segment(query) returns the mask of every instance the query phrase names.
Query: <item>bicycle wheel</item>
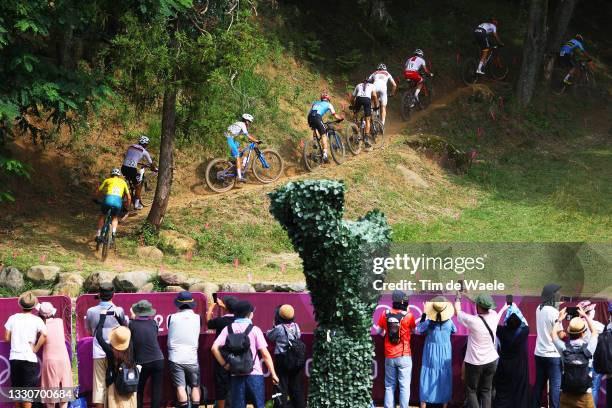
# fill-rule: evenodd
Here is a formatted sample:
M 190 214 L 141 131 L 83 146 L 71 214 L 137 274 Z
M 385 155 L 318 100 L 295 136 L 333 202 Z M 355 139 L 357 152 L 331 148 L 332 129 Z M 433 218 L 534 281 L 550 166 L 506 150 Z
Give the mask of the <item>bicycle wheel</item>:
M 401 104 L 401 116 L 404 121 L 405 121 L 409 120 L 411 109 L 410 105 L 412 104 L 413 96 L 413 90 L 411 89 L 407 91 L 402 95 Z
M 107 226 L 103 234 L 102 235 L 102 246 L 101 259 L 103 262 L 107 259 L 112 237 L 109 226 Z
M 508 74 L 509 70 L 508 66 L 505 63 L 501 55 L 497 54 L 491 61 L 487 68 L 489 73 L 494 80 L 499 81 L 505 79 Z
M 228 160 L 222 159 L 214 159 L 207 165 L 205 172 L 205 181 L 208 187 L 215 192 L 220 193 L 228 191 L 233 188 L 236 182 L 235 174 L 235 167 L 233 163 Z
M 371 139 L 373 148 L 381 148 L 384 144 L 384 127 L 381 120 L 377 119 L 373 119 L 372 124 L 371 135 Z
M 342 139 L 342 135 L 334 130 L 329 130 L 327 135 L 328 137 L 328 142 L 332 157 L 335 163 L 339 165 L 343 163 L 346 155 L 344 143 Z
M 312 172 L 320 166 L 323 162 L 323 153 L 320 148 L 318 143 L 313 139 L 309 139 L 304 143 L 303 152 L 303 158 L 305 167 L 308 171 Z
M 266 149 L 261 152 L 261 156 L 255 156 L 252 166 L 253 176 L 262 183 L 270 183 L 279 179 L 283 173 L 284 163 L 279 153 L 272 149 Z
M 461 73 L 461 78 L 466 85 L 472 85 L 478 81 L 478 74 L 475 73 L 478 67 L 478 60 L 475 58 L 467 58 L 462 66 Z
M 347 146 L 353 155 L 359 154 L 361 150 L 361 132 L 359 127 L 356 123 L 349 122 L 345 129 L 346 138 L 346 142 Z

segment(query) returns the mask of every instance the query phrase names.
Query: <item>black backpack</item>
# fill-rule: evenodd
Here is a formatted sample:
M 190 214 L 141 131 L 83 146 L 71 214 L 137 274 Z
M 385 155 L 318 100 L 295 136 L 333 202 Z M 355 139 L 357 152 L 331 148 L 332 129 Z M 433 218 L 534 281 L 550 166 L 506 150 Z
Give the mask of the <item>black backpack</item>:
M 588 349 L 586 344 L 578 347 L 569 345 L 562 353 L 562 362 L 563 370 L 561 386 L 562 391 L 571 394 L 582 394 L 586 393 L 588 389 L 592 387 L 592 379 L 590 372 L 589 362 L 593 356 Z
M 133 393 L 137 392 L 139 380 L 139 369 L 135 366 L 132 368 L 128 367 L 125 363 L 122 363 L 119 368 L 115 382 L 115 388 L 117 392 L 121 395 L 129 395 Z
M 610 330 L 606 330 L 598 336 L 598 341 L 597 346 L 594 354 L 593 361 L 594 370 L 600 374 L 612 374 L 612 333 Z
M 286 351 L 278 356 L 282 358 L 285 369 L 290 370 L 298 370 L 304 367 L 306 359 L 305 357 L 306 353 L 305 348 L 305 344 L 298 338 L 291 338 L 285 326 L 283 325 L 288 342 Z
M 401 321 L 407 314 L 406 312 L 392 313 L 389 310 L 386 314 L 387 320 L 387 334 L 390 344 L 399 344 L 401 339 Z
M 250 324 L 243 333 L 234 333 L 231 324 L 227 326 L 228 334 L 225 344 L 222 348 L 223 355 L 225 360 L 229 365 L 229 372 L 236 375 L 247 375 L 251 373 L 253 369 L 256 356 L 254 357 L 250 347 L 250 340 L 248 336 L 254 326 Z

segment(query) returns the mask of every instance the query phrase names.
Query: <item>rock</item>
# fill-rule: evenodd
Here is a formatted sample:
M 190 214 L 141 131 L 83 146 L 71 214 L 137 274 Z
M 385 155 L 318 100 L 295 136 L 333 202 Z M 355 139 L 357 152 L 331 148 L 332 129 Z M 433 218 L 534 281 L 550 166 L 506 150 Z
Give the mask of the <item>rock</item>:
M 137 292 L 140 293 L 148 293 L 155 292 L 155 288 L 153 283 L 149 282 L 142 286 Z
M 81 292 L 83 288 L 84 278 L 78 273 L 62 273 L 59 277 L 59 282 L 55 286 L 53 290 L 53 295 L 64 295 L 73 298 L 77 297 Z
M 89 293 L 98 293 L 101 283 L 112 283 L 116 275 L 114 272 L 106 271 L 95 271 L 87 277 L 84 283 L 85 290 Z
M 135 292 L 149 282 L 154 276 L 153 272 L 142 270 L 144 271 L 135 271 L 127 272 L 119 274 L 114 278 L 113 283 L 116 289 L 121 292 Z
M 8 266 L 0 269 L 0 286 L 11 289 L 15 291 L 20 291 L 24 286 L 24 281 L 22 273 L 15 267 Z
M 187 284 L 188 278 L 181 273 L 168 271 L 164 271 L 159 274 L 159 278 L 162 283 L 167 286 L 190 286 Z
M 166 287 L 165 287 L 164 291 L 167 292 L 180 292 L 184 290 L 184 288 L 180 286 L 171 285 Z
M 411 170 L 403 166 L 398 164 L 396 167 L 400 172 L 404 178 L 407 183 L 415 187 L 429 188 L 429 184 L 419 175 Z
M 208 299 L 212 299 L 212 294 L 220 291 L 219 289 L 219 285 L 214 283 L 206 282 L 200 282 L 202 283 L 197 283 L 190 286 L 189 289 L 190 292 L 200 292 L 204 293 L 207 297 Z
M 136 254 L 139 259 L 153 261 L 158 261 L 162 260 L 164 254 L 161 250 L 154 246 L 143 246 L 136 249 Z
M 53 292 L 49 289 L 34 289 L 30 291 L 37 297 L 46 296 L 50 296 L 52 293 Z
M 224 283 L 219 286 L 219 291 L 224 292 L 249 293 L 257 292 L 251 284 L 247 283 Z
M 258 282 L 260 283 L 255 283 L 253 286 L 256 292 L 271 292 L 275 291 L 275 286 L 276 288 L 277 284 L 273 282 Z
M 162 230 L 159 235 L 161 241 L 164 248 L 176 254 L 183 254 L 196 249 L 197 243 L 194 239 L 188 236 L 184 235 L 172 230 Z
M 186 281 L 184 285 L 180 285 L 188 289 L 189 288 L 192 286 L 204 283 L 200 278 L 194 277 L 189 277 Z
M 307 290 L 306 283 L 302 282 L 295 282 L 291 283 L 288 283 L 282 286 L 287 289 L 288 292 L 307 292 Z
M 56 266 L 48 265 L 37 265 L 32 267 L 27 271 L 26 277 L 36 284 L 45 284 L 52 283 L 56 281 L 60 271 L 60 267 Z

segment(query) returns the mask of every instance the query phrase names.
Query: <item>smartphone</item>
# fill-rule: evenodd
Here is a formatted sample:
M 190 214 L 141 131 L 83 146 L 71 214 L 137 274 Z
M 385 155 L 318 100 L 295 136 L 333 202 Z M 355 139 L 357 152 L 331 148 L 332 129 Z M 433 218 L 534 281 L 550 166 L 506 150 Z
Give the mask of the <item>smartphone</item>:
M 513 300 L 513 295 L 510 294 L 506 296 L 506 304 L 510 306 L 511 304 L 512 306 Z
M 215 305 L 218 301 L 218 294 L 216 293 L 212 293 L 213 303 L 215 303 Z
M 578 312 L 578 308 L 575 306 L 570 306 L 566 308 L 567 317 L 567 320 L 571 320 L 574 316 L 575 317 L 579 316 Z

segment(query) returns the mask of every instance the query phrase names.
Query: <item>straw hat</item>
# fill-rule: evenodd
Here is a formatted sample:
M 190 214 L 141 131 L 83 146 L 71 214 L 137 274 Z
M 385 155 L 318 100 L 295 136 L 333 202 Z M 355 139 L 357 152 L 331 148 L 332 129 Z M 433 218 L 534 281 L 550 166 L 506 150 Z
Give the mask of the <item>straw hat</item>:
M 427 302 L 425 304 L 424 310 L 427 318 L 433 321 L 439 321 L 443 322 L 448 320 L 452 318 L 454 314 L 454 307 L 446 298 L 442 296 L 438 296 Z
M 294 317 L 294 313 L 295 315 L 294 309 L 291 305 L 287 304 L 285 304 L 280 307 L 279 312 L 279 316 L 283 319 L 288 320 L 292 320 Z
M 121 351 L 126 350 L 129 346 L 131 336 L 131 332 L 127 327 L 123 326 L 119 326 L 112 330 L 109 337 L 111 346 L 115 349 Z
M 575 317 L 570 320 L 570 322 L 568 328 L 568 333 L 571 334 L 580 334 L 586 331 L 587 327 L 584 321 L 581 317 Z
M 27 311 L 34 309 L 38 303 L 37 297 L 30 291 L 25 292 L 19 296 L 18 300 L 19 306 L 20 306 L 22 310 Z

